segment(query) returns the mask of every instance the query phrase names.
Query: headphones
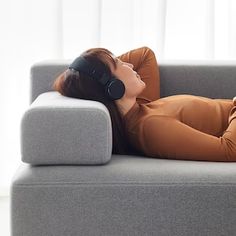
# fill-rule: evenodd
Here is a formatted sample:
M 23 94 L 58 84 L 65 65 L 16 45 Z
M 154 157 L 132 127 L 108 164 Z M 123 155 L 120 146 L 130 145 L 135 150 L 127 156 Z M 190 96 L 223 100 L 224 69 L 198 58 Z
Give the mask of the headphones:
M 106 95 L 109 99 L 114 100 L 120 99 L 124 95 L 125 91 L 125 87 L 122 81 L 118 79 L 114 76 L 113 75 L 111 76 L 107 71 L 107 69 L 103 63 L 101 67 L 100 67 L 93 65 L 89 62 L 83 56 L 79 56 L 69 65 L 69 69 L 73 71 L 82 72 L 88 76 L 94 79 L 104 86 L 105 93 Z

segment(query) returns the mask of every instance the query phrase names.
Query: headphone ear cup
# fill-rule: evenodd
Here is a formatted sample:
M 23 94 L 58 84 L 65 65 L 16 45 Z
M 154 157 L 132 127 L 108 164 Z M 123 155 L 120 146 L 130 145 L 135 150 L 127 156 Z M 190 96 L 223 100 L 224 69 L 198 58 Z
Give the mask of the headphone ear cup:
M 123 82 L 115 77 L 112 77 L 109 82 L 106 86 L 106 88 L 105 88 L 107 96 L 112 100 L 116 100 L 122 98 L 125 92 L 125 86 Z

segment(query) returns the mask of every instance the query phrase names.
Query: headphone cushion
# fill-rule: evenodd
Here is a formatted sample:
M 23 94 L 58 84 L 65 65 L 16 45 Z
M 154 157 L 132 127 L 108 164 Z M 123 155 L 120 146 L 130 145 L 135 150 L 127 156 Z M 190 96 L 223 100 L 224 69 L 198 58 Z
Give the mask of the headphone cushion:
M 122 98 L 125 92 L 125 88 L 124 84 L 121 80 L 117 79 L 114 76 L 107 85 L 106 88 L 106 92 L 109 97 L 113 100 L 116 100 Z

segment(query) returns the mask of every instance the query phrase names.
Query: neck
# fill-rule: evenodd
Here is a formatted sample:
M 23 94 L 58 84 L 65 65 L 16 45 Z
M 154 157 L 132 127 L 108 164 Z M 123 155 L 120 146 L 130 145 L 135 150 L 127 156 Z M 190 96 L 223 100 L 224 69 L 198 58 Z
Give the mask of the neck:
M 136 98 L 128 98 L 130 99 L 123 97 L 120 99 L 115 101 L 122 116 L 125 116 L 132 107 L 136 102 Z

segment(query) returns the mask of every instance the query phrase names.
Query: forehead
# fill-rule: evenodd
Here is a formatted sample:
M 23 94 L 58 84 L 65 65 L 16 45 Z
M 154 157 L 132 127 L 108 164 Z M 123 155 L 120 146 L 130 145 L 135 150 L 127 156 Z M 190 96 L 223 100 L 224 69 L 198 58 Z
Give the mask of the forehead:
M 118 59 L 114 54 L 110 53 L 104 56 L 106 57 L 104 58 L 107 63 L 111 66 L 115 68 L 116 68 L 116 67 L 118 63 Z
M 113 72 L 118 69 L 116 68 L 121 64 L 121 60 L 115 56 L 113 55 L 111 55 L 110 59 L 107 60 L 107 61 L 112 72 Z
M 116 65 L 116 67 L 118 67 L 122 65 L 123 63 L 124 62 L 120 59 L 116 57 L 115 59 Z
M 118 57 L 114 57 L 115 64 L 116 66 L 111 69 L 116 70 L 122 65 L 122 62 Z
M 115 59 L 116 63 L 121 63 L 122 61 L 117 57 L 113 58 Z

